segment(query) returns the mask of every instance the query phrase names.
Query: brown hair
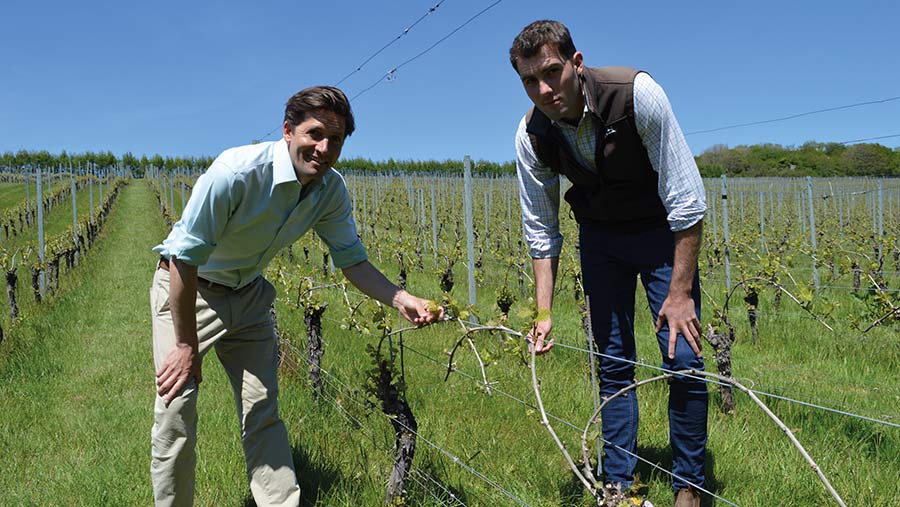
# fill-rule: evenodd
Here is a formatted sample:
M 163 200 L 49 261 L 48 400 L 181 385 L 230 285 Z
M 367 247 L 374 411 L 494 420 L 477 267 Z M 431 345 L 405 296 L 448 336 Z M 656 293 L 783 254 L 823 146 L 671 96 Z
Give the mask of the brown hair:
M 510 62 L 518 73 L 517 63 L 519 58 L 526 58 L 536 55 L 545 44 L 555 47 L 564 60 L 571 60 L 577 51 L 567 27 L 558 21 L 546 20 L 539 20 L 527 25 L 515 38 L 509 52 Z
M 340 89 L 329 86 L 314 86 L 302 90 L 293 95 L 286 104 L 284 118 L 291 129 L 305 120 L 308 113 L 318 109 L 331 111 L 343 117 L 345 121 L 345 138 L 350 136 L 356 128 L 351 108 L 347 97 Z

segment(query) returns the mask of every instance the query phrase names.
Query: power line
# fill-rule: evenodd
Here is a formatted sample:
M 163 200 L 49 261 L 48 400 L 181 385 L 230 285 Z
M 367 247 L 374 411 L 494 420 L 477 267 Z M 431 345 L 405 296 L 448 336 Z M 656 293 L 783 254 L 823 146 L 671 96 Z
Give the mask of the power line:
M 426 54 L 439 44 L 453 35 L 471 22 L 485 13 L 503 1 L 504 0 L 496 0 L 496 1 L 468 19 L 449 33 L 427 48 L 416 55 L 408 59 L 390 70 L 382 76 L 370 86 L 364 89 L 349 99 L 352 101 L 373 88 L 385 80 L 391 80 L 397 70 Z
M 333 85 L 337 87 L 344 81 L 360 70 L 369 62 L 386 49 L 404 36 L 419 23 L 438 8 L 446 0 L 441 0 L 436 4 L 430 8 L 421 16 L 392 40 L 379 49 L 357 66 L 357 68 L 349 73 Z
M 351 102 L 376 86 L 385 79 L 391 80 L 395 72 L 404 66 L 429 52 L 436 46 L 456 33 L 472 21 L 486 12 L 501 2 L 503 0 L 496 0 L 496 1 L 470 18 L 423 51 L 393 68 L 386 73 L 371 85 L 350 98 Z M 392 41 L 360 65 L 360 67 L 343 78 L 339 83 L 357 71 L 376 55 L 395 42 Z M 266 139 L 280 127 L 280 125 L 274 128 L 264 135 L 261 139 Z M 446 0 L 441 0 L 433 9 L 435 9 Z M 431 10 L 422 17 L 416 23 L 433 11 Z M 402 34 L 396 38 L 402 37 Z M 404 33 L 410 29 L 408 28 Z
M 869 138 L 859 139 L 848 141 L 841 142 L 840 144 L 851 144 L 883 139 L 898 137 L 900 137 L 900 134 L 891 134 L 893 135 L 888 135 Z
M 756 121 L 736 124 L 708 129 L 689 132 L 684 135 L 689 135 L 714 132 L 730 129 L 749 126 L 779 122 L 811 115 L 840 110 L 869 105 L 884 103 L 897 100 L 900 100 L 900 95 L 888 98 L 845 105 L 821 109 L 765 120 Z M 887 137 L 895 137 L 893 136 L 884 136 Z

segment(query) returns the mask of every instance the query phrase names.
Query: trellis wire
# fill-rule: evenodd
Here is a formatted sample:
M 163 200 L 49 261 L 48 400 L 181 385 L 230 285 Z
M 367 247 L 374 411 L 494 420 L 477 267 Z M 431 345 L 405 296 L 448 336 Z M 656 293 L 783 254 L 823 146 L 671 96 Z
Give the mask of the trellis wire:
M 740 506 L 707 490 L 700 486 L 692 483 L 688 480 L 648 460 L 617 445 L 607 441 L 601 435 L 598 438 L 659 471 L 674 478 L 678 479 L 715 498 L 735 507 L 740 507 Z M 536 406 L 493 386 L 492 390 L 526 407 L 537 410 Z M 408 345 L 404 344 L 404 348 L 440 367 L 446 367 L 446 364 L 419 351 Z M 544 411 L 548 417 L 569 427 L 577 432 L 581 432 L 582 428 L 574 424 L 551 413 Z M 453 371 L 459 374 L 464 378 L 483 386 L 482 380 L 454 366 Z M 340 322 L 328 318 L 324 319 L 336 324 L 341 324 Z M 335 378 L 331 373 L 325 373 Z M 341 382 L 348 390 L 350 388 Z
M 679 479 L 705 493 L 728 504 L 737 507 L 741 507 L 709 491 L 646 459 L 604 439 L 601 434 L 598 438 L 631 456 L 669 476 Z M 536 405 L 529 403 L 515 396 L 505 392 L 493 386 L 492 391 L 497 392 L 506 397 L 526 407 L 536 410 L 539 408 Z M 549 412 L 545 411 L 546 415 L 550 418 L 580 433 L 584 429 L 576 425 Z M 440 366 L 446 366 L 446 365 L 429 356 L 414 349 L 408 345 L 404 345 L 408 350 Z M 478 384 L 483 386 L 483 381 L 458 368 L 454 367 L 453 371 L 470 380 Z
M 755 390 L 749 390 L 755 394 L 778 399 L 788 402 L 850 417 L 896 428 L 900 428 L 900 424 L 893 423 L 853 413 L 798 400 L 791 398 Z M 597 352 L 592 352 L 597 356 L 659 371 L 665 373 L 676 373 L 675 371 L 639 362 L 613 356 Z M 718 385 L 727 385 L 718 381 L 706 379 L 702 377 L 692 376 L 688 374 L 680 374 L 680 376 Z M 561 347 L 578 351 L 590 354 L 591 351 L 557 341 L 556 345 Z
M 439 446 L 411 428 L 395 419 L 391 419 L 393 422 L 397 422 L 408 431 L 437 451 L 451 459 L 451 461 L 496 489 L 520 505 L 526 507 L 530 507 L 530 505 L 516 496 L 498 483 L 472 467 L 447 450 Z M 320 371 L 333 379 L 352 393 L 353 389 L 348 385 L 336 377 L 335 375 L 320 367 Z M 289 346 L 298 356 L 302 357 L 308 362 L 304 355 L 292 345 Z M 381 413 L 383 417 L 390 419 L 389 415 Z M 348 397 L 355 402 L 359 403 L 351 397 Z M 409 348 L 405 344 L 403 348 Z
M 433 483 L 443 490 L 455 503 L 449 504 L 435 494 L 424 484 L 415 477 L 409 476 L 436 500 L 442 504 L 452 507 L 459 505 L 466 507 L 465 503 L 448 490 L 439 482 L 428 474 L 417 469 L 411 469 L 409 474 L 417 474 Z M 369 429 L 338 402 L 337 399 L 329 396 L 323 391 L 321 396 L 333 406 L 337 409 L 338 413 L 345 417 L 351 424 L 364 433 L 375 443 L 376 437 L 373 432 Z M 323 380 L 325 384 L 337 393 L 343 392 L 339 387 L 326 377 Z M 392 455 L 392 450 L 383 448 L 382 450 L 388 456 Z M 351 396 L 347 397 L 359 405 L 360 403 Z M 300 353 L 293 347 L 291 347 L 295 353 Z

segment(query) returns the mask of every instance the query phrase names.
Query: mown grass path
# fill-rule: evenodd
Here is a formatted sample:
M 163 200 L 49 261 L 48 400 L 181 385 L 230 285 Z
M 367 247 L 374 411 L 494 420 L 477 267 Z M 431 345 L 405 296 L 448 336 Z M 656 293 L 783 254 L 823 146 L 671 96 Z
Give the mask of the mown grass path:
M 101 237 L 80 267 L 67 278 L 60 296 L 27 314 L 8 333 L 0 349 L 0 444 L 4 457 L 0 463 L 0 505 L 148 505 L 152 503 L 148 469 L 149 436 L 153 387 L 147 302 L 154 255 L 149 249 L 165 232 L 149 188 L 137 180 L 123 189 Z M 19 293 L 26 294 L 20 279 Z

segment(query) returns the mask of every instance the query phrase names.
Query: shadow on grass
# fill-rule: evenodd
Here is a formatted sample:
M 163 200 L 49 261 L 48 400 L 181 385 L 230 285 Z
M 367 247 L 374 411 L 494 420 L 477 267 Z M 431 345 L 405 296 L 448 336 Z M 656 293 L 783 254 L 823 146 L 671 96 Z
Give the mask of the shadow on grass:
M 660 447 L 645 447 L 638 445 L 637 454 L 648 461 L 658 465 L 666 470 L 671 471 L 672 461 L 672 455 L 670 446 Z M 635 471 L 647 482 L 656 481 L 664 483 L 671 489 L 671 483 L 673 479 L 670 475 L 655 468 L 644 462 L 639 460 Z M 708 448 L 704 470 L 705 480 L 704 489 L 717 494 L 721 487 L 715 476 L 715 454 Z M 701 492 L 701 505 L 705 507 L 715 505 L 715 499 L 707 494 Z M 664 505 L 674 500 L 670 499 L 659 499 L 653 504 L 658 505 Z
M 406 488 L 408 492 L 407 505 L 431 505 L 431 500 L 438 500 L 440 505 L 468 505 L 469 499 L 464 487 L 460 484 L 452 485 L 446 478 L 446 467 L 437 465 L 432 460 L 422 460 L 425 462 L 413 466 L 413 470 L 406 482 Z
M 303 507 L 312 507 L 323 493 L 326 493 L 343 480 L 338 466 L 327 462 L 314 463 L 304 449 L 292 445 L 292 456 L 296 472 L 297 480 L 301 490 L 301 495 L 299 505 Z M 243 507 L 256 507 L 257 505 L 252 496 L 248 495 L 243 503 Z
M 584 487 L 578 478 L 572 474 L 570 479 L 562 484 L 560 488 L 560 497 L 564 505 L 579 505 L 588 496 Z M 672 455 L 670 447 L 650 447 L 638 445 L 637 452 L 638 456 L 667 470 L 671 470 Z M 635 471 L 644 483 L 658 482 L 664 484 L 671 490 L 672 477 L 639 459 Z M 704 489 L 714 493 L 718 493 L 720 486 L 715 477 L 715 455 L 708 448 L 705 467 L 705 480 Z M 701 493 L 701 506 L 708 507 L 715 505 L 715 499 L 709 495 Z M 651 502 L 658 506 L 671 504 L 673 498 L 650 498 Z

